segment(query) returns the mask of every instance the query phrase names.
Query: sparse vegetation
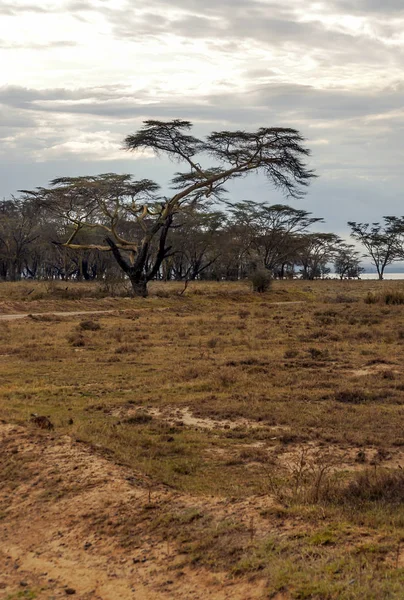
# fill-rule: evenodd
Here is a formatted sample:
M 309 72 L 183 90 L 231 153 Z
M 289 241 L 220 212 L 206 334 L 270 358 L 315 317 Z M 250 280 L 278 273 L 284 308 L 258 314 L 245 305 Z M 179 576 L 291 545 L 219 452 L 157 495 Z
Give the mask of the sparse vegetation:
M 49 312 L 62 309 L 60 301 L 37 284 L 28 298 L 15 283 L 0 287 L 1 300 L 8 298 L 7 311 L 48 312 L 47 316 L 0 323 L 2 395 L 0 401 L 0 419 L 25 425 L 32 436 L 72 437 L 123 465 L 145 484 L 145 501 L 128 502 L 108 518 L 95 512 L 86 518 L 86 527 L 132 551 L 145 532 L 180 556 L 178 568 L 201 568 L 213 573 L 225 572 L 236 578 L 252 577 L 264 581 L 267 597 L 282 593 L 287 598 L 401 599 L 404 526 L 404 450 L 402 393 L 404 386 L 402 332 L 404 328 L 404 307 L 399 303 L 365 303 L 368 295 L 401 294 L 401 283 L 313 281 L 308 289 L 302 281 L 274 282 L 265 295 L 251 293 L 246 283 L 193 282 L 184 295 L 177 295 L 182 283 L 152 284 L 150 300 L 101 299 L 94 285 L 78 284 L 84 290 L 82 300 L 65 299 L 64 310 L 114 310 L 105 314 L 50 317 Z M 1 481 L 14 493 L 29 486 L 40 469 L 30 454 L 10 453 L 1 465 Z M 38 484 L 35 502 L 58 503 L 72 496 L 75 489 L 56 474 Z M 40 429 L 30 422 L 30 414 L 47 415 L 55 430 Z M 170 502 L 159 500 L 160 485 L 174 494 Z M 8 517 L 6 504 L 0 506 L 0 525 Z

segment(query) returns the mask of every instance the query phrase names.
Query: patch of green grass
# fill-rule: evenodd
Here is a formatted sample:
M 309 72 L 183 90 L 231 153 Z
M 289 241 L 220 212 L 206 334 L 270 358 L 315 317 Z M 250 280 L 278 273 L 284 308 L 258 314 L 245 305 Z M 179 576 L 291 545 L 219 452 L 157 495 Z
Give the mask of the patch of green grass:
M 37 598 L 38 598 L 37 592 L 34 591 L 26 588 L 26 589 L 15 592 L 8 595 L 5 600 L 20 600 L 18 599 L 25 600 L 33 600 Z

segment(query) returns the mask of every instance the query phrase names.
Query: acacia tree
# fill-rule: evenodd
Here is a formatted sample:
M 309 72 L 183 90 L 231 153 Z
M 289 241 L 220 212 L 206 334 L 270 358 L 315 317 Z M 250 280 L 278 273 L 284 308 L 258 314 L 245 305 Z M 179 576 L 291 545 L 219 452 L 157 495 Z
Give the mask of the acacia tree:
M 365 270 L 360 265 L 359 253 L 355 249 L 353 245 L 345 244 L 342 243 L 337 249 L 334 260 L 334 266 L 335 272 L 339 275 L 341 280 L 345 277 L 350 278 L 359 278 L 360 274 Z
M 155 182 L 148 180 L 134 181 L 130 175 L 107 174 L 96 177 L 60 178 L 53 181 L 50 188 L 40 188 L 28 193 L 55 209 L 62 218 L 73 224 L 73 232 L 63 244 L 70 248 L 96 248 L 100 250 L 111 251 L 118 264 L 131 281 L 134 295 L 147 296 L 147 283 L 156 276 L 162 263 L 171 252 L 167 244 L 167 236 L 176 215 L 185 208 L 206 198 L 217 198 L 225 191 L 223 186 L 226 182 L 253 172 L 262 172 L 275 187 L 292 197 L 300 197 L 314 175 L 307 167 L 303 159 L 309 155 L 309 150 L 302 145 L 304 141 L 298 131 L 288 128 L 260 128 L 256 132 L 234 131 L 213 132 L 203 140 L 188 134 L 192 123 L 181 120 L 165 121 L 147 120 L 138 132 L 125 138 L 125 148 L 130 151 L 146 149 L 182 162 L 187 170 L 176 174 L 172 180 L 172 194 L 167 197 L 158 195 L 159 187 Z M 103 241 L 94 245 L 76 243 L 76 236 L 85 228 L 96 228 L 103 236 Z M 209 159 L 215 160 L 215 166 L 201 166 L 199 161 Z
M 24 267 L 24 263 L 32 249 L 33 242 L 39 237 L 36 215 L 32 202 L 24 202 L 20 199 L 16 198 L 9 200 L 0 201 L 0 278 L 15 281 L 21 278 Z
M 279 277 L 283 277 L 286 265 L 296 257 L 297 240 L 301 238 L 301 234 L 305 232 L 315 223 L 324 222 L 322 218 L 312 217 L 310 212 L 285 205 L 277 204 L 269 206 L 263 203 L 247 202 L 242 202 L 231 205 L 230 211 L 235 222 L 248 224 L 248 228 L 250 235 L 250 247 L 255 251 L 261 265 Z
M 365 256 L 370 258 L 376 269 L 378 274 L 379 280 L 383 279 L 384 272 L 386 267 L 402 257 L 403 253 L 402 248 L 402 238 L 404 231 L 404 217 L 385 216 L 384 219 L 384 224 L 377 223 L 367 223 L 347 222 L 351 229 L 351 236 L 362 244 L 366 250 Z
M 302 278 L 308 280 L 313 280 L 328 274 L 330 270 L 327 265 L 332 261 L 337 250 L 341 240 L 336 234 L 330 233 L 311 233 L 301 236 L 301 245 L 298 252 L 299 257 L 298 262 L 302 267 L 301 272 Z
M 169 245 L 172 249 L 172 258 L 166 262 L 166 272 L 168 266 L 175 279 L 194 280 L 199 277 L 216 262 L 222 252 L 218 239 L 224 235 L 223 226 L 225 222 L 225 214 L 219 211 L 208 211 L 206 205 L 192 207 L 181 212 L 181 218 L 171 230 L 168 240 Z

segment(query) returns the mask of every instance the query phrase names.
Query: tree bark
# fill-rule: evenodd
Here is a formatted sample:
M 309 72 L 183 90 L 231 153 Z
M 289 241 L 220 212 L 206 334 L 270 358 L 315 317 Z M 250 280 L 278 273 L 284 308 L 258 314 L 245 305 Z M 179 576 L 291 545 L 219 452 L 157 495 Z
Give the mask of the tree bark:
M 129 278 L 131 282 L 134 297 L 141 297 L 145 298 L 148 296 L 147 281 L 144 277 L 139 278 L 137 275 L 129 274 Z

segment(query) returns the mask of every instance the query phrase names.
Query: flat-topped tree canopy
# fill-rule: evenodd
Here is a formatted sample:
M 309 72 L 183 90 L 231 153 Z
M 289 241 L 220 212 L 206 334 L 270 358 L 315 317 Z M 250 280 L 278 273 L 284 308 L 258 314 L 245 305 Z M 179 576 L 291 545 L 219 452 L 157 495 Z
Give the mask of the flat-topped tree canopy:
M 128 150 L 151 149 L 158 154 L 164 153 L 172 158 L 188 163 L 191 171 L 186 174 L 186 180 L 199 188 L 208 190 L 209 186 L 219 182 L 223 184 L 227 181 L 252 171 L 262 171 L 273 185 L 291 197 L 301 197 L 304 193 L 304 189 L 315 175 L 306 165 L 304 160 L 311 152 L 303 146 L 304 139 L 296 129 L 275 127 L 269 128 L 259 128 L 256 132 L 236 131 L 228 131 L 212 132 L 204 141 L 186 133 L 193 127 L 189 121 L 177 120 L 165 122 L 148 119 L 137 133 L 126 137 L 125 146 Z M 221 166 L 203 168 L 194 158 L 198 155 L 214 158 Z M 191 185 L 181 192 L 192 193 Z
M 159 195 L 159 185 L 148 179 L 135 180 L 130 174 L 119 175 L 112 173 L 82 177 L 61 177 L 52 181 L 49 187 L 24 192 L 42 203 L 72 225 L 71 233 L 64 245 L 71 248 L 91 248 L 76 242 L 76 235 L 85 228 L 97 229 L 103 236 L 103 242 L 91 245 L 92 249 L 111 251 L 118 264 L 130 279 L 135 295 L 147 296 L 147 283 L 157 275 L 162 263 L 170 254 L 170 248 L 166 246 L 167 236 L 176 215 L 192 204 L 204 201 L 208 198 L 219 199 L 226 193 L 225 182 L 255 172 L 262 172 L 274 186 L 288 196 L 300 198 L 314 175 L 304 162 L 310 151 L 302 145 L 304 140 L 297 130 L 286 128 L 260 128 L 256 132 L 232 131 L 213 132 L 203 140 L 190 135 L 192 125 L 189 121 L 177 120 L 167 121 L 147 120 L 137 133 L 127 136 L 124 142 L 125 149 L 132 151 L 151 149 L 158 155 L 163 154 L 187 166 L 187 171 L 175 173 L 170 184 L 172 192 L 168 197 Z M 217 164 L 204 167 L 198 162 L 213 158 Z
M 359 223 L 352 221 L 347 222 L 351 229 L 351 236 L 362 244 L 366 250 L 365 256 L 370 258 L 377 271 L 379 279 L 383 279 L 385 268 L 389 265 L 398 260 L 402 260 L 404 253 L 403 249 L 404 229 L 404 217 L 384 216 L 384 223 Z

